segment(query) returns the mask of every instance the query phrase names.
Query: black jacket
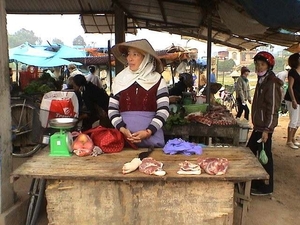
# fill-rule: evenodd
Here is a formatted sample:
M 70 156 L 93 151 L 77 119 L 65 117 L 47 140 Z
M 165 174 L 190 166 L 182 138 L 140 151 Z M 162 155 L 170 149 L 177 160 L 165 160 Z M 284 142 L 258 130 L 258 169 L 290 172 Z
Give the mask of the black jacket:
M 105 112 L 108 112 L 109 97 L 105 90 L 102 88 L 97 87 L 97 86 L 90 82 L 88 82 L 87 85 L 85 85 L 82 93 L 81 96 L 82 99 L 87 111 L 90 113 L 96 113 L 97 111 L 96 106 L 98 106 L 102 108 Z M 82 110 L 82 105 L 81 108 Z

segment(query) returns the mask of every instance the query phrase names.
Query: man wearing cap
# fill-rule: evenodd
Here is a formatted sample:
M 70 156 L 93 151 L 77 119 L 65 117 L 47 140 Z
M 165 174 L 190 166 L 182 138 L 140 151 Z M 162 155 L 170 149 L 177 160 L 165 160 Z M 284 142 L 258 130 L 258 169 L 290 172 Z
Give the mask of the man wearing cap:
M 163 65 L 150 44 L 147 40 L 141 39 L 117 44 L 112 48 L 112 52 L 116 59 L 128 66 L 116 75 L 112 84 L 112 96 L 110 97 L 108 115 L 114 127 L 124 134 L 128 141 L 135 144 L 139 147 L 147 147 L 151 146 L 158 147 L 163 147 L 165 144 L 162 127 L 169 115 L 169 97 L 167 85 L 160 73 L 163 71 Z
M 248 78 L 247 78 L 250 72 L 250 71 L 247 67 L 243 66 L 241 69 L 241 76 L 237 79 L 236 86 L 236 98 L 238 107 L 238 111 L 236 117 L 238 119 L 240 118 L 244 110 L 244 118 L 247 120 L 249 120 L 249 109 L 247 105 L 247 100 L 251 105 L 251 100 L 250 87 L 249 83 Z

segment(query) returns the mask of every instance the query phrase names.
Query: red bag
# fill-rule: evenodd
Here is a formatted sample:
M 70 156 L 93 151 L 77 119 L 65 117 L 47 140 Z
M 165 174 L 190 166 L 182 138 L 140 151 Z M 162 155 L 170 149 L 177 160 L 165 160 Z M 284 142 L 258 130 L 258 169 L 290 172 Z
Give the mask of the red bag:
M 83 133 L 88 134 L 90 134 L 90 136 L 94 144 L 95 145 L 99 147 L 103 152 L 108 153 L 114 153 L 122 151 L 124 147 L 124 138 L 122 133 L 116 129 L 112 128 L 107 128 L 100 126 L 93 128 L 83 132 Z

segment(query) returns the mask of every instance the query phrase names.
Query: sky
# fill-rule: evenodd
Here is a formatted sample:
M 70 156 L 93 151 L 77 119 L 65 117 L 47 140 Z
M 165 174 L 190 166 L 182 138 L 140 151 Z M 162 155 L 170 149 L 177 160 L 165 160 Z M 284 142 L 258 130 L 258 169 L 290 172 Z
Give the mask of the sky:
M 109 39 L 113 46 L 114 42 L 114 34 L 85 34 L 80 22 L 79 15 L 17 15 L 9 14 L 7 17 L 7 28 L 8 34 L 13 34 L 17 31 L 23 28 L 31 31 L 32 30 L 37 37 L 41 37 L 45 45 L 47 41 L 51 42 L 55 37 L 63 41 L 65 45 L 72 46 L 73 39 L 80 35 L 84 38 L 86 43 L 96 47 L 106 47 Z M 206 56 L 206 43 L 204 42 L 192 40 L 181 40 L 181 36 L 177 35 L 172 35 L 166 32 L 157 32 L 144 29 L 138 31 L 138 35 L 132 35 L 130 34 L 126 35 L 126 41 L 142 38 L 146 38 L 152 45 L 155 50 L 162 50 L 172 45 L 172 43 L 185 47 L 192 47 L 198 49 L 198 55 L 202 56 Z M 212 48 L 213 53 L 221 50 L 225 50 L 227 48 L 213 45 Z

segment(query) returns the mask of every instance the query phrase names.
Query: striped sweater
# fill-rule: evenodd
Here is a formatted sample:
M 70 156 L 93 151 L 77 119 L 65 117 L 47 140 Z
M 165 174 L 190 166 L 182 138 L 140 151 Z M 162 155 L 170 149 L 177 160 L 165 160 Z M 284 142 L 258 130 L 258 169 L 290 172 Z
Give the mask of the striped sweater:
M 150 129 L 153 135 L 157 130 L 162 128 L 167 119 L 169 115 L 169 98 L 168 89 L 165 81 L 162 77 L 159 82 L 147 91 L 142 87 L 139 84 L 135 83 L 125 90 L 122 91 L 116 95 L 110 96 L 109 104 L 108 115 L 114 127 L 118 129 L 118 130 L 122 127 L 127 127 L 121 116 L 120 112 L 131 111 L 140 111 L 155 112 L 155 115 L 148 127 L 145 129 Z

